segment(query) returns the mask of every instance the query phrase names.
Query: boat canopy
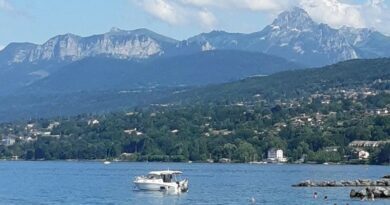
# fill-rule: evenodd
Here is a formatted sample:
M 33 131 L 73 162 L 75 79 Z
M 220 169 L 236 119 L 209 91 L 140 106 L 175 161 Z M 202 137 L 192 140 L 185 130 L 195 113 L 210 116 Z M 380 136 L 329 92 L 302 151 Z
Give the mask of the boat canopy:
M 163 171 L 152 171 L 148 173 L 151 175 L 169 175 L 178 174 L 182 174 L 182 172 L 180 171 L 176 171 L 167 170 Z

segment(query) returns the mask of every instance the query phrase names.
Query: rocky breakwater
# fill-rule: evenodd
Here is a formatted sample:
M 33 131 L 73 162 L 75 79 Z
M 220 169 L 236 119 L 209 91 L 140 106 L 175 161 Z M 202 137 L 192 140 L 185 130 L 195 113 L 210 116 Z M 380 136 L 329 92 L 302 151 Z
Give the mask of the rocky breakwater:
M 350 195 L 351 198 L 365 198 L 369 199 L 380 198 L 390 198 L 390 187 L 368 187 L 359 191 L 355 191 L 354 189 L 351 190 Z
M 378 198 L 390 198 L 390 175 L 387 175 L 382 178 L 377 180 L 365 179 L 350 180 L 330 181 L 318 181 L 306 180 L 301 182 L 297 184 L 291 185 L 294 187 L 367 187 L 357 191 L 354 189 L 351 190 L 350 195 L 351 198 L 371 199 Z
M 386 187 L 390 187 L 390 177 L 389 179 L 385 178 L 376 180 L 363 179 L 351 180 L 331 181 L 315 181 L 309 180 L 303 181 L 297 184 L 293 185 L 293 187 L 364 187 L 371 186 Z

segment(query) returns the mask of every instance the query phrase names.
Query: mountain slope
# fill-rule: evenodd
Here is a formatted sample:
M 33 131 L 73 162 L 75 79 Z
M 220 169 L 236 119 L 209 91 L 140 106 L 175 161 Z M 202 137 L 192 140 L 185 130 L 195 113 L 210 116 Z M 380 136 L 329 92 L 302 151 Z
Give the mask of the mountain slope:
M 320 24 L 313 21 L 307 12 L 300 8 L 296 7 L 281 13 L 271 24 L 267 26 L 261 31 L 249 34 L 243 34 L 229 33 L 221 31 L 215 31 L 198 35 L 185 41 L 180 43 L 183 50 L 200 51 L 206 49 L 234 49 L 261 52 L 281 57 L 311 67 L 315 67 L 327 65 L 346 60 L 360 58 L 367 58 L 390 57 L 390 37 L 369 29 L 359 29 L 344 27 L 340 29 L 335 29 L 325 24 Z
M 266 75 L 281 71 L 302 68 L 299 66 L 280 58 L 259 53 L 239 51 L 217 50 L 173 57 L 157 59 L 142 62 L 105 58 L 89 58 L 67 65 L 58 72 L 50 76 L 27 87 L 27 90 L 33 90 L 59 92 L 70 92 L 86 90 L 111 90 L 132 89 L 140 87 L 163 86 L 195 86 L 220 83 L 236 80 L 255 75 Z
M 246 44 L 246 49 L 260 51 L 274 55 L 282 56 L 293 61 L 304 63 L 310 66 L 316 66 L 330 64 L 350 59 L 358 58 L 357 54 L 353 47 L 349 44 L 345 37 L 338 32 L 338 30 L 332 28 L 327 25 L 315 23 L 305 11 L 296 7 L 295 9 L 281 13 L 273 23 L 260 32 L 251 34 Z
M 386 56 L 390 55 L 389 47 L 390 49 L 390 37 L 384 35 L 376 31 L 368 29 L 359 29 L 348 27 L 343 27 L 338 31 L 345 36 L 349 43 L 355 47 L 359 56 L 362 58 L 374 58 Z
M 89 89 L 93 91 L 74 91 L 80 86 L 70 87 L 62 85 L 64 83 L 69 86 L 73 83 L 60 78 L 57 84 L 50 89 L 41 85 L 34 85 L 23 94 L 4 97 L 0 97 L 0 121 L 53 116 L 72 115 L 88 112 L 96 113 L 124 109 L 135 106 L 143 106 L 155 103 L 168 103 L 187 104 L 204 103 L 221 104 L 240 102 L 257 102 L 261 101 L 278 102 L 290 99 L 305 99 L 314 94 L 329 95 L 334 96 L 344 93 L 355 93 L 359 95 L 376 90 L 390 92 L 390 59 L 374 59 L 370 60 L 352 60 L 321 68 L 289 71 L 282 72 L 262 77 L 253 77 L 234 82 L 217 85 L 211 85 L 200 88 L 192 88 L 186 87 L 175 89 L 168 88 L 152 89 L 148 88 L 140 89 L 110 90 L 108 85 L 105 90 L 96 91 L 94 86 L 102 87 L 111 80 L 116 81 L 121 78 L 106 76 L 104 72 L 100 73 L 101 78 L 94 84 L 94 80 L 86 82 L 84 90 Z M 85 61 L 93 61 L 97 67 L 101 63 L 96 59 L 85 59 Z M 89 76 L 95 69 L 90 70 L 86 69 L 85 71 Z M 130 86 L 132 82 L 125 77 L 123 81 L 128 81 Z M 105 76 L 110 80 L 100 82 Z M 119 65 L 124 60 L 116 60 Z M 129 64 L 124 63 L 124 68 Z M 116 62 L 110 62 L 112 66 Z M 102 71 L 106 70 L 103 65 Z
M 61 35 L 53 37 L 43 44 L 39 45 L 23 43 L 14 43 L 9 45 L 0 52 L 0 65 L 4 66 L 19 63 L 34 63 L 47 62 L 76 61 L 87 57 L 100 56 L 111 56 L 116 58 L 137 59 L 145 59 L 154 56 L 158 56 L 164 54 L 166 48 L 174 45 L 177 41 L 145 29 L 139 29 L 131 31 L 126 31 L 114 28 L 111 31 L 104 34 L 91 36 L 84 38 L 76 35 L 70 34 Z
M 350 33 L 346 32 L 341 32 L 324 24 L 319 24 L 313 21 L 305 10 L 298 8 L 294 8 L 280 14 L 271 25 L 265 27 L 262 31 L 249 34 L 231 34 L 223 32 L 202 34 L 201 35 L 191 39 L 192 45 L 196 45 L 194 41 L 198 43 L 198 50 L 202 50 L 202 48 L 207 47 L 215 49 L 237 49 L 261 52 L 285 58 L 309 66 L 318 66 L 330 64 L 337 62 L 360 57 L 353 45 L 351 45 L 346 37 Z M 360 49 L 361 56 L 367 56 L 364 49 Z M 390 56 L 389 52 L 385 52 L 380 56 Z
M 359 60 L 351 60 L 316 69 L 309 69 L 281 72 L 269 76 L 248 78 L 240 81 L 218 85 L 211 86 L 187 91 L 174 96 L 173 101 L 177 102 L 194 103 L 192 102 L 205 101 L 210 102 L 230 100 L 236 101 L 261 99 L 269 100 L 306 97 L 317 92 L 322 93 L 331 89 L 354 89 L 363 87 L 378 80 L 377 86 L 382 90 L 390 90 L 390 58 L 381 58 L 383 59 Z

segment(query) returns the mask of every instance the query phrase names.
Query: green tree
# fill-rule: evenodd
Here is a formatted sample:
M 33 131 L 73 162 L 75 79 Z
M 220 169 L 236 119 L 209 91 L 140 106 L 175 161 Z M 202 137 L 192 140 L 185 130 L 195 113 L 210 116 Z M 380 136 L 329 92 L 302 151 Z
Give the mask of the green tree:
M 242 162 L 248 162 L 256 158 L 257 156 L 256 150 L 254 149 L 253 145 L 247 142 L 241 142 L 238 147 L 237 151 L 238 159 Z

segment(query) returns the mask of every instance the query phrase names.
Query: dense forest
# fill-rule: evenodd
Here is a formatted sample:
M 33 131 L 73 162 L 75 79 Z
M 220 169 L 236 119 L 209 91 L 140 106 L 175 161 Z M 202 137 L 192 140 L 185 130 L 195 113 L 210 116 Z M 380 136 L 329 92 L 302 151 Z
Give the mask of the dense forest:
M 267 151 L 272 148 L 283 149 L 290 162 L 348 162 L 384 164 L 390 161 L 390 145 L 385 143 L 378 147 L 365 149 L 370 153 L 370 159 L 362 161 L 353 160 L 356 150 L 348 144 L 355 140 L 384 141 L 390 140 L 390 59 L 385 59 L 350 61 L 323 68 L 283 72 L 269 76 L 251 78 L 238 82 L 201 88 L 180 93 L 162 103 L 148 106 L 130 109 L 126 111 L 97 115 L 87 114 L 64 118 L 38 119 L 22 122 L 4 123 L 0 125 L 0 132 L 3 139 L 11 137 L 17 139 L 11 146 L 0 145 L 0 158 L 10 158 L 14 156 L 30 160 L 80 159 L 118 159 L 134 161 L 205 161 L 209 159 L 217 161 L 224 157 L 235 162 L 247 162 L 265 159 Z

